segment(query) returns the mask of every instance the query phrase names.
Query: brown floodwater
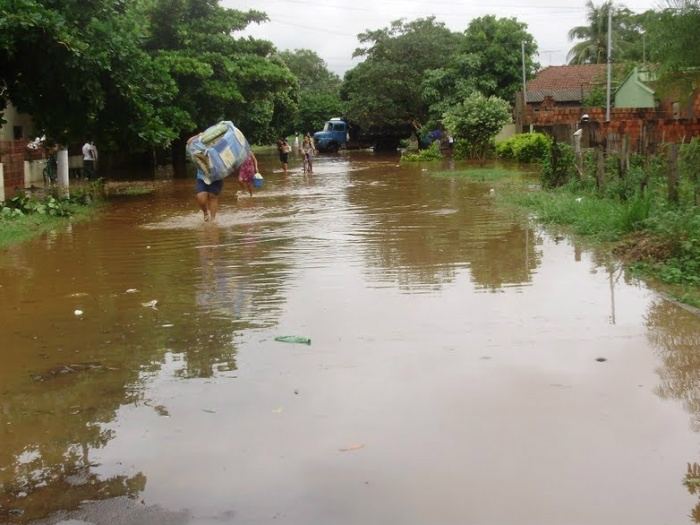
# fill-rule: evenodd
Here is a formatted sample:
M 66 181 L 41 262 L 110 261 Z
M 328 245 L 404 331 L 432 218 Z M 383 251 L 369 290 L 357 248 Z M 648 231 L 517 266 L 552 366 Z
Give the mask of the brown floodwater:
M 98 220 L 74 224 L 0 253 L 0 523 L 145 524 L 396 524 L 644 524 L 700 522 L 700 319 L 625 275 L 618 265 L 582 247 L 565 235 L 544 230 L 495 204 L 490 184 L 434 174 L 450 164 L 399 166 L 396 157 L 354 153 L 319 157 L 314 176 L 304 176 L 296 159 L 285 178 L 275 157 L 260 155 L 265 185 L 253 198 L 236 198 L 233 180 L 224 186 L 218 223 L 205 225 L 195 206 L 192 180 L 160 180 L 153 195 L 112 200 Z M 310 337 L 310 346 L 274 341 L 284 335 Z

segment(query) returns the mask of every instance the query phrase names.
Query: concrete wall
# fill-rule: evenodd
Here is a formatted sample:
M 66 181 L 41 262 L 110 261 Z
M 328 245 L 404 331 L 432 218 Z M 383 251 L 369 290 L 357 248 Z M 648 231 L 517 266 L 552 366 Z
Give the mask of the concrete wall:
M 33 186 L 44 186 L 43 171 L 47 162 L 44 158 L 40 160 L 28 161 L 24 161 L 24 187 L 29 188 Z
M 508 124 L 504 126 L 502 130 L 499 132 L 495 138 L 495 140 L 497 143 L 508 139 L 512 137 L 517 134 L 516 127 L 516 123 L 511 123 L 513 124 Z
M 2 117 L 7 121 L 5 125 L 0 128 L 0 140 L 14 140 L 14 126 L 22 126 L 22 138 L 27 138 L 33 141 L 33 124 L 30 116 L 28 115 L 19 113 L 15 107 L 9 101 Z

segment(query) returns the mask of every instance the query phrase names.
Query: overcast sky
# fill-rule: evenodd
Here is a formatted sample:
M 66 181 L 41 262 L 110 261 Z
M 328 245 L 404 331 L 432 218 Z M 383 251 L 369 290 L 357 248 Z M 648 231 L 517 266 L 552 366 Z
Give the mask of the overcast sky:
M 388 26 L 390 22 L 399 18 L 410 20 L 433 15 L 453 31 L 463 31 L 472 19 L 488 14 L 504 17 L 514 17 L 527 24 L 538 45 L 540 54 L 538 60 L 542 67 L 565 64 L 568 51 L 573 44 L 567 39 L 568 29 L 585 23 L 585 0 L 421 0 L 254 0 L 222 0 L 222 5 L 242 10 L 255 9 L 265 12 L 271 20 L 266 23 L 252 26 L 242 34 L 270 40 L 280 50 L 311 49 L 325 60 L 330 70 L 341 76 L 358 62 L 351 57 L 358 44 L 357 34 L 369 29 L 378 29 Z M 628 0 L 621 3 L 636 13 L 658 6 L 658 0 Z M 603 0 L 593 0 L 597 6 Z

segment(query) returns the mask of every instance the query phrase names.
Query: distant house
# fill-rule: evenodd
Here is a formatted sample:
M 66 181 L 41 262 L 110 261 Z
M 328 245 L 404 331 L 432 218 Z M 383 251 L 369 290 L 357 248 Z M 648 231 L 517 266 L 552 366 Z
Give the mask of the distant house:
M 614 98 L 614 106 L 617 108 L 657 108 L 658 102 L 655 89 L 652 87 L 656 77 L 655 73 L 651 70 L 635 67 L 628 75 L 616 90 Z
M 550 66 L 538 72 L 535 78 L 530 80 L 527 84 L 526 101 L 529 108 L 536 111 L 542 106 L 553 107 L 580 107 L 587 94 L 594 88 L 605 83 L 606 64 L 590 64 L 583 65 Z
M 515 108 L 516 130 L 521 131 L 527 131 L 531 124 L 540 124 L 543 117 L 548 125 L 548 118 L 540 115 L 561 109 L 575 110 L 582 107 L 586 97 L 594 88 L 605 85 L 606 71 L 606 64 L 550 66 L 538 72 L 534 78 L 527 82 L 526 103 L 523 107 L 522 91 L 517 94 Z

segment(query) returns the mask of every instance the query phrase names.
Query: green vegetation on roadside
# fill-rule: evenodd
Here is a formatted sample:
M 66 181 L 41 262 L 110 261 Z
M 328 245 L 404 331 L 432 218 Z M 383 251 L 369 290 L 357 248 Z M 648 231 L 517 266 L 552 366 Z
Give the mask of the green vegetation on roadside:
M 433 161 L 442 159 L 442 155 L 439 148 L 440 146 L 438 142 L 434 142 L 431 146 L 426 149 L 419 151 L 415 153 L 406 153 L 401 156 L 400 161 L 403 162 L 410 162 Z
M 535 219 L 541 223 L 567 226 L 576 234 L 592 237 L 596 241 L 615 243 L 613 252 L 623 260 L 635 275 L 652 278 L 661 283 L 675 287 L 671 295 L 683 302 L 696 306 L 700 305 L 700 174 L 700 139 L 696 138 L 680 147 L 678 157 L 678 179 L 676 184 L 669 184 L 669 156 L 673 155 L 671 149 L 647 159 L 632 155 L 627 168 L 622 157 L 612 153 L 606 156 L 603 173 L 597 173 L 597 159 L 592 151 L 584 155 L 582 174 L 575 167 L 575 155 L 567 145 L 554 146 L 543 160 L 542 177 L 543 188 L 533 190 L 530 186 L 525 192 L 519 184 L 502 184 L 496 193 L 498 199 L 531 211 Z
M 455 171 L 444 171 L 433 174 L 440 177 L 464 177 L 474 181 L 498 181 L 508 179 L 512 179 L 515 173 L 514 171 L 502 168 L 474 168 L 476 169 L 471 169 Z
M 12 198 L 0 203 L 0 248 L 19 243 L 71 222 L 79 221 L 93 217 L 107 193 L 106 186 L 103 180 L 100 180 L 71 189 L 70 196 L 66 197 L 60 195 L 57 189 L 39 197 L 21 193 Z

